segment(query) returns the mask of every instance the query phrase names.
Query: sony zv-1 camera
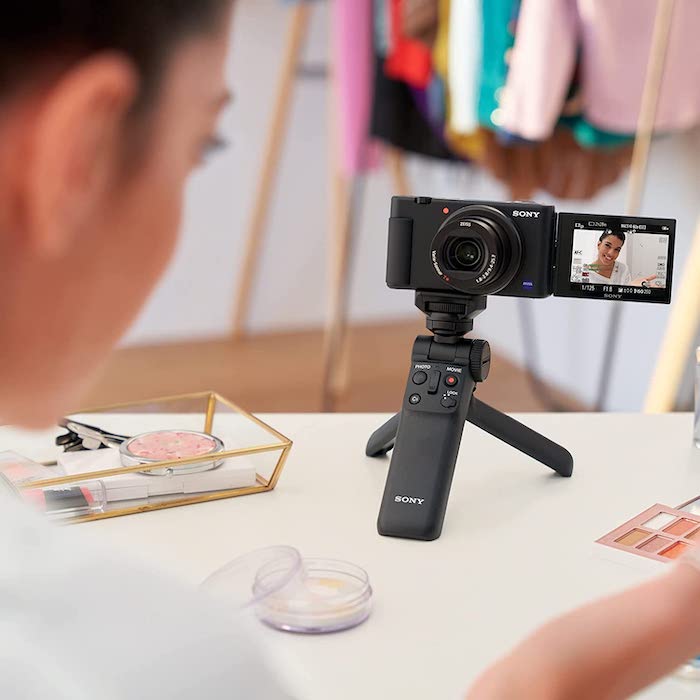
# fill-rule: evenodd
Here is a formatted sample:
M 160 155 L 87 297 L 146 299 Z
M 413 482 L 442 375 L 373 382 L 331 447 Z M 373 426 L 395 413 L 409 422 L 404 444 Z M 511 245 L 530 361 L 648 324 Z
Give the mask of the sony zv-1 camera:
M 670 303 L 675 220 L 557 213 L 552 207 L 529 202 L 500 203 L 397 197 L 392 200 L 389 234 L 387 281 L 389 287 L 415 290 L 416 304 L 425 314 L 430 335 L 415 338 L 401 412 L 375 431 L 368 441 L 366 455 L 377 457 L 394 450 L 376 527 L 381 535 L 427 540 L 440 537 L 465 421 L 482 429 L 567 478 L 573 474 L 573 457 L 566 449 L 479 400 L 475 395 L 476 386 L 487 378 L 490 367 L 490 350 L 487 341 L 463 337 L 473 329 L 473 319 L 485 309 L 488 294 L 538 298 L 552 295 Z
M 392 202 L 389 235 L 387 281 L 388 287 L 436 292 L 457 292 L 464 295 L 498 295 L 539 298 L 551 295 L 669 303 L 670 297 L 675 220 L 568 213 L 556 213 L 554 207 L 530 202 L 486 202 L 434 199 L 427 197 L 393 197 Z

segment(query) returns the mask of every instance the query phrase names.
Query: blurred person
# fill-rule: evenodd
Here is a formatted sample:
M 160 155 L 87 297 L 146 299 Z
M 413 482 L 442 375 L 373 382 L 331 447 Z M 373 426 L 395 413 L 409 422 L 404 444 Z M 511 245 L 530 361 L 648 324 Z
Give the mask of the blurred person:
M 7 0 L 0 28 L 0 342 L 0 421 L 28 427 L 46 427 L 78 401 L 95 370 L 134 317 L 163 270 L 174 248 L 187 175 L 219 141 L 215 128 L 218 113 L 229 97 L 223 80 L 232 0 L 28 0 Z M 0 698 L 18 698 L 250 698 L 276 700 L 285 696 L 242 625 L 214 604 L 141 565 L 119 559 L 106 545 L 84 541 L 80 533 L 54 529 L 13 501 L 2 499 L 0 512 Z M 472 698 L 616 698 L 659 677 L 699 648 L 700 572 L 687 563 L 620 600 L 615 598 L 586 607 L 544 628 L 483 677 L 472 692 Z M 630 595 L 645 604 L 630 607 Z M 513 681 L 506 687 L 496 682 L 500 677 Z M 653 587 L 663 595 L 646 596 Z
M 484 673 L 467 696 L 467 700 L 623 700 L 678 668 L 683 662 L 700 654 L 700 552 L 696 548 L 668 573 L 638 586 L 581 607 L 547 623 Z
M 48 426 L 80 397 L 94 372 L 135 315 L 169 260 L 177 236 L 186 177 L 217 144 L 216 119 L 229 98 L 223 75 L 230 33 L 231 0 L 6 0 L 0 25 L 0 412 L 0 422 L 29 427 Z M 54 529 L 13 502 L 0 497 L 0 698 L 8 699 L 255 698 L 274 700 L 285 697 L 239 620 L 186 588 L 81 538 L 83 534 Z

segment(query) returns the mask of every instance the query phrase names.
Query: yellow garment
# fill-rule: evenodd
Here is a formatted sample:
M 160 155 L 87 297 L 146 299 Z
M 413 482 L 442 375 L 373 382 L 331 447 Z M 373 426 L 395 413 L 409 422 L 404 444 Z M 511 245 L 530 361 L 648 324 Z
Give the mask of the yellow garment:
M 435 73 L 441 78 L 445 86 L 446 98 L 446 123 L 444 135 L 449 148 L 456 154 L 472 160 L 482 160 L 486 143 L 484 137 L 480 130 L 470 133 L 458 133 L 449 128 L 450 98 L 448 83 L 448 54 L 450 26 L 450 0 L 439 0 L 438 27 L 433 52 L 433 64 Z

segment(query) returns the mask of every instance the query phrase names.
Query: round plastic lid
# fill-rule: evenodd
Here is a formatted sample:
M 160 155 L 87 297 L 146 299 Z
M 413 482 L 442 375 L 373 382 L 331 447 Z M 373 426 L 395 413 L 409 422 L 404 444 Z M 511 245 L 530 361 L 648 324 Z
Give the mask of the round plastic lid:
M 297 549 L 279 546 L 256 551 L 234 560 L 210 576 L 203 585 L 241 609 L 251 607 L 260 620 L 271 627 L 285 631 L 309 634 L 329 633 L 355 627 L 367 619 L 371 610 L 372 591 L 367 573 L 361 568 L 348 562 L 328 559 L 302 559 Z

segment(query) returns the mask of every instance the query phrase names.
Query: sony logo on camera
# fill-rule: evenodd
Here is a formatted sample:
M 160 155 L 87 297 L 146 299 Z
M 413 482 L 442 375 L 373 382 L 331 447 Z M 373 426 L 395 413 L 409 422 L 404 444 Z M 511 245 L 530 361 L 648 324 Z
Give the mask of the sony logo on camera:
M 541 212 L 537 211 L 515 210 L 513 212 L 513 217 L 535 218 L 539 218 Z

